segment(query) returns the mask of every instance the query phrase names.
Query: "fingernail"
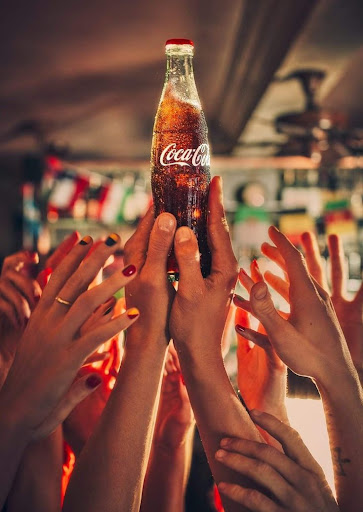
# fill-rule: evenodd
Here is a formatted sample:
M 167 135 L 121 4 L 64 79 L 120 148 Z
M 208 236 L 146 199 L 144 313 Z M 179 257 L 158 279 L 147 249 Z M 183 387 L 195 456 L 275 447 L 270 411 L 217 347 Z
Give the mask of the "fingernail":
M 109 307 L 104 313 L 104 316 L 108 315 L 113 309 L 113 307 Z
M 81 245 L 88 245 L 92 240 L 92 239 L 89 235 L 85 235 L 87 236 L 83 237 L 79 243 Z
M 225 447 L 229 445 L 231 441 L 231 439 L 229 438 L 223 438 L 220 443 L 220 446 L 225 446 Z
M 102 381 L 99 375 L 93 374 L 94 375 L 90 375 L 86 380 L 86 386 L 92 389 L 96 388 Z
M 170 232 L 173 230 L 175 221 L 173 217 L 171 215 L 167 214 L 163 214 L 159 216 L 158 221 L 158 225 L 159 229 L 166 232 Z
M 241 303 L 246 302 L 246 299 L 245 299 L 241 296 L 237 294 L 236 293 L 233 297 L 233 302 L 238 305 L 238 303 Z
M 265 298 L 267 294 L 267 286 L 263 283 L 261 283 L 254 291 L 253 293 L 255 298 L 259 300 L 261 300 Z
M 119 241 L 119 236 L 115 233 L 113 233 L 109 235 L 105 242 L 106 245 L 110 247 L 114 245 Z
M 126 312 L 129 319 L 133 319 L 137 317 L 140 314 L 138 309 L 134 307 L 132 308 L 131 308 Z
M 135 273 L 136 271 L 136 267 L 133 265 L 131 264 L 127 266 L 122 270 L 122 273 L 125 275 L 123 276 L 129 277 Z
M 244 275 L 248 276 L 247 272 L 242 268 L 240 268 L 240 272 Z
M 242 326 L 238 324 L 235 327 L 235 329 L 236 331 L 241 333 L 245 333 L 245 328 Z
M 224 450 L 218 450 L 215 455 L 216 458 L 219 459 L 223 459 L 225 457 L 226 453 Z
M 176 233 L 176 241 L 179 243 L 183 243 L 189 241 L 191 238 L 191 231 L 188 227 L 184 226 L 183 226 L 179 228 Z
M 183 376 L 180 372 L 180 377 L 181 381 L 185 387 L 186 384 Z
M 254 409 L 250 411 L 250 414 L 253 416 L 258 417 L 262 415 L 263 414 L 262 411 L 261 411 L 257 409 Z

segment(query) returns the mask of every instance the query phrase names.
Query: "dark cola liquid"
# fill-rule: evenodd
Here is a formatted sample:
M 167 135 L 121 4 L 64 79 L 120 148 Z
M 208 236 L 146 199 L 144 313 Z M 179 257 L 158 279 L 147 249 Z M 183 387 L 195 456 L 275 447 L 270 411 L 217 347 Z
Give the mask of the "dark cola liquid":
M 174 215 L 177 221 L 177 227 L 186 226 L 192 229 L 198 240 L 199 249 L 201 256 L 201 272 L 204 277 L 210 274 L 211 256 L 207 241 L 207 218 L 209 186 L 210 182 L 209 151 L 206 135 L 207 131 L 203 112 L 192 105 L 168 98 L 164 98 L 157 115 L 154 130 L 151 161 L 151 182 L 156 216 L 164 212 L 168 212 Z M 168 274 L 172 280 L 178 280 L 179 274 L 177 263 L 172 249 L 168 261 Z

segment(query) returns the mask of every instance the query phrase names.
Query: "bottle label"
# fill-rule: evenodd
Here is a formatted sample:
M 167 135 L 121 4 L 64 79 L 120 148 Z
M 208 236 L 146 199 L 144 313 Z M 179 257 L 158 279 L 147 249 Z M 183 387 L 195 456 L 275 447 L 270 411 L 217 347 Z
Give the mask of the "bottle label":
M 190 167 L 205 166 L 210 166 L 210 157 L 209 146 L 205 143 L 200 145 L 195 149 L 190 148 L 186 149 L 176 149 L 177 147 L 176 143 L 172 143 L 165 147 L 161 154 L 160 159 L 160 164 L 163 166 L 177 165 Z

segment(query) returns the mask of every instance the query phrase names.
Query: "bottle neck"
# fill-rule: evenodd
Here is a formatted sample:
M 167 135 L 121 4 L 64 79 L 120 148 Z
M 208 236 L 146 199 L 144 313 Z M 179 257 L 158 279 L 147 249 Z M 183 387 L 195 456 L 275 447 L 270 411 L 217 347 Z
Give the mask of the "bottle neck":
M 185 100 L 196 102 L 200 105 L 200 102 L 195 84 L 193 68 L 193 56 L 189 54 L 183 54 L 167 53 L 167 61 L 165 81 L 165 85 L 166 87 L 169 83 L 177 93 L 182 95 Z

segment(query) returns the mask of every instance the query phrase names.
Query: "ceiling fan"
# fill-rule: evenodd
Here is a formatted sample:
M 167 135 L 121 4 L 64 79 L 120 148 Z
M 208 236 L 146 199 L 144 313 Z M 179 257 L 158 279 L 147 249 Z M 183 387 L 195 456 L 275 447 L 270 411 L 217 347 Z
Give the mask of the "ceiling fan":
M 309 69 L 295 71 L 282 79 L 282 81 L 295 79 L 299 81 L 305 98 L 305 110 L 298 112 L 288 112 L 277 117 L 274 121 L 264 120 L 259 121 L 274 126 L 277 133 L 287 136 L 287 142 L 265 141 L 254 143 L 242 143 L 238 146 L 259 148 L 274 147 L 278 149 L 274 156 L 301 156 L 310 158 L 318 165 L 335 165 L 342 158 L 350 156 L 363 156 L 363 128 L 349 128 L 347 116 L 343 113 L 321 108 L 316 101 L 316 96 L 325 76 L 325 72 L 321 70 Z

